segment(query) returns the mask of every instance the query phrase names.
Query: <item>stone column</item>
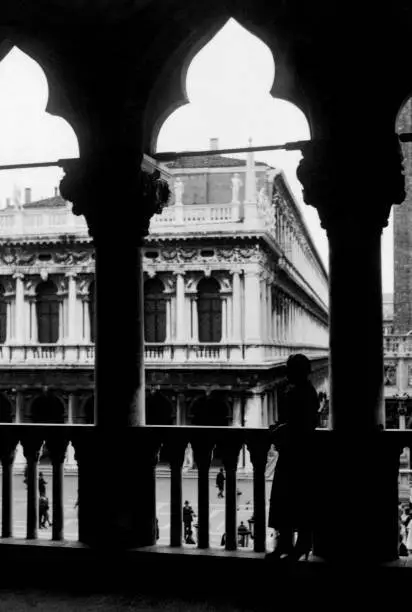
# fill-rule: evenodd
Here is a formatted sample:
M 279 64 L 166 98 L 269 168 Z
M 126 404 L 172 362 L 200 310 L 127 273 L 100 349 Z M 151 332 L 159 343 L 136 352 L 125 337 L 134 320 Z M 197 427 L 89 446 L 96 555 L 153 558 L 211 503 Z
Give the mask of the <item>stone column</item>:
M 242 399 L 240 395 L 234 395 L 233 400 L 233 411 L 232 426 L 235 427 L 241 427 L 242 425 Z
M 402 170 L 398 139 L 393 132 L 393 118 L 379 129 L 374 128 L 362 136 L 370 151 L 379 150 L 380 154 L 371 156 L 361 148 L 353 147 L 353 143 L 363 124 L 350 128 L 346 118 L 346 127 L 353 132 L 344 139 L 311 142 L 305 147 L 297 175 L 303 185 L 305 202 L 316 207 L 329 239 L 331 424 L 333 429 L 318 448 L 322 465 L 328 465 L 320 480 L 316 498 L 319 510 L 332 507 L 338 511 L 315 524 L 315 555 L 342 560 L 343 556 L 352 558 L 367 550 L 370 559 L 382 561 L 397 558 L 398 550 L 397 513 L 398 494 L 397 490 L 399 451 L 387 442 L 384 433 L 383 365 L 381 262 L 381 232 L 387 221 L 392 203 L 401 202 L 404 196 Z M 348 358 L 353 350 L 353 330 L 358 328 L 361 321 L 364 343 L 362 380 L 355 393 L 348 381 Z M 374 514 L 365 531 L 363 507 L 365 481 L 363 468 L 366 464 L 375 466 L 368 476 L 368 487 L 374 491 Z M 358 188 L 351 199 L 342 187 L 345 180 L 345 163 L 350 158 L 351 172 Z M 329 537 L 336 525 L 340 525 L 340 539 L 346 543 L 344 549 Z M 347 287 L 357 298 L 357 309 L 347 308 Z M 370 181 L 370 176 L 385 176 L 385 181 Z M 340 124 L 336 134 L 346 133 Z M 376 533 L 382 534 L 377 540 Z
M 76 326 L 77 318 L 76 316 L 77 312 L 76 279 L 76 274 L 72 272 L 65 274 L 68 279 L 68 298 L 67 302 L 68 306 L 68 329 L 66 335 L 66 339 L 69 344 L 77 344 L 80 340 L 78 337 L 78 331 Z
M 110 118 L 97 116 L 98 134 L 94 151 L 86 150 L 80 159 L 67 161 L 64 169 L 66 173 L 60 185 L 62 196 L 73 203 L 73 213 L 85 215 L 95 246 L 96 327 L 95 398 L 96 404 L 94 434 L 85 446 L 80 438 L 73 440 L 80 467 L 79 492 L 79 521 L 81 541 L 93 547 L 122 549 L 155 544 L 155 479 L 154 468 L 159 445 L 157 440 L 138 432 L 145 422 L 144 328 L 142 242 L 148 232 L 150 219 L 169 198 L 168 184 L 158 178 L 158 173 L 148 174 L 141 169 L 142 155 L 136 148 L 139 141 L 137 124 L 127 124 L 127 114 L 120 109 L 110 111 Z M 113 300 L 113 252 L 121 253 L 121 263 L 115 269 L 117 286 L 127 288 L 127 300 Z M 112 209 L 115 201 L 129 201 L 135 203 L 130 208 L 127 220 Z M 115 479 L 117 494 L 113 500 L 107 496 L 107 483 Z M 112 459 L 103 471 L 100 462 L 107 452 L 109 447 Z M 125 134 L 133 131 L 133 137 L 127 143 Z M 141 491 L 145 492 L 145 504 L 141 503 Z M 139 482 L 139 487 L 129 486 L 132 481 Z M 112 119 L 119 115 L 118 124 Z
M 190 296 L 191 306 L 192 328 L 192 338 L 193 342 L 198 342 L 198 308 L 197 295 L 192 295 Z
M 244 335 L 245 345 L 253 345 L 246 348 L 246 355 L 249 360 L 255 360 L 261 358 L 261 321 L 260 282 L 258 265 L 245 271 L 244 314 L 244 324 L 245 326 Z
M 14 320 L 15 324 L 14 333 L 14 340 L 18 343 L 24 343 L 25 331 L 25 314 L 24 291 L 23 281 L 24 275 L 19 273 L 16 273 L 13 278 L 14 278 L 16 283 L 15 298 L 15 316 Z
M 83 318 L 83 338 L 86 343 L 91 343 L 91 332 L 90 317 L 90 313 L 89 298 L 87 297 L 82 300 Z
M 232 347 L 231 360 L 241 360 L 242 356 L 242 353 L 240 345 L 243 341 L 242 326 L 242 310 L 241 287 L 241 280 L 239 271 L 233 269 L 232 274 L 232 314 L 231 312 L 232 320 L 232 335 L 231 339 L 234 344 L 239 344 L 239 348 Z
M 184 394 L 185 393 L 178 393 L 176 397 L 176 424 L 177 426 L 186 424 L 186 398 Z
M 176 274 L 176 344 L 180 345 L 175 349 L 175 357 L 177 361 L 181 361 L 185 360 L 186 351 L 183 345 L 187 343 L 188 333 L 188 324 L 185 307 L 186 305 L 184 279 L 184 271 L 177 271 Z

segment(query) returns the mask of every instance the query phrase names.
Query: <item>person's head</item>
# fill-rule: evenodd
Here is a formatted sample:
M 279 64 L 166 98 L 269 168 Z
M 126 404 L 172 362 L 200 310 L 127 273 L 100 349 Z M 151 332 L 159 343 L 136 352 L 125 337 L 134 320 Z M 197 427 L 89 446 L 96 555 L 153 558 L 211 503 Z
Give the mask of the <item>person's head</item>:
M 220 472 L 223 473 L 223 468 L 220 468 Z
M 43 477 L 43 472 L 39 472 L 39 477 L 43 478 L 41 477 Z
M 286 371 L 287 377 L 290 382 L 296 383 L 306 381 L 311 371 L 311 364 L 309 360 L 305 355 L 299 353 L 290 356 L 287 361 L 286 366 Z
M 184 503 L 185 506 L 188 506 L 189 505 L 189 501 L 187 499 Z

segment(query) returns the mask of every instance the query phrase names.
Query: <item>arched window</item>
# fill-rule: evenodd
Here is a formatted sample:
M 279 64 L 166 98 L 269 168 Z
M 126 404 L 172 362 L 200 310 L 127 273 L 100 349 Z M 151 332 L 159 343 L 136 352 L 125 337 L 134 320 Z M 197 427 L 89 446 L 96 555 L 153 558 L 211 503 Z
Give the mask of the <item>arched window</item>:
M 198 302 L 199 342 L 220 342 L 222 335 L 222 306 L 218 282 L 212 278 L 203 278 L 198 285 Z
M 5 344 L 7 337 L 7 302 L 5 298 L 5 291 L 3 285 L 0 284 L 0 344 Z
M 38 343 L 56 343 L 59 339 L 59 300 L 57 294 L 57 289 L 55 284 L 51 280 L 39 283 L 36 290 L 36 307 L 37 317 Z
M 89 310 L 90 332 L 90 340 L 93 344 L 95 341 L 96 324 L 95 321 L 95 283 L 96 282 L 92 281 L 89 286 Z
M 144 320 L 145 342 L 164 342 L 166 339 L 166 300 L 164 294 L 164 284 L 158 279 L 150 279 L 145 282 L 144 289 Z
M 53 395 L 45 394 L 34 399 L 31 408 L 31 422 L 38 423 L 64 423 L 64 407 L 59 398 Z

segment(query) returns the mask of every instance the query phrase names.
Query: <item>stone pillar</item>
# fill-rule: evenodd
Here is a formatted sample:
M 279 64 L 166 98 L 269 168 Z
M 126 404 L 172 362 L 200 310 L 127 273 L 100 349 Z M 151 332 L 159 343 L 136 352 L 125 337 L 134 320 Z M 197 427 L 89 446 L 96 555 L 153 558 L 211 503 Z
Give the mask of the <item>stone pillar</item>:
M 30 297 L 28 304 L 29 308 L 30 326 L 30 333 L 29 338 L 30 342 L 34 344 L 38 342 L 37 316 L 36 309 L 36 301 L 34 297 Z M 61 313 L 59 308 L 59 327 L 61 323 Z
M 253 345 L 246 347 L 246 353 L 247 359 L 252 361 L 261 359 L 261 318 L 260 285 L 259 270 L 257 265 L 245 271 L 244 309 L 244 340 L 246 345 Z
M 15 314 L 14 321 L 15 325 L 14 332 L 14 340 L 18 343 L 24 343 L 25 331 L 25 314 L 24 291 L 23 281 L 24 275 L 19 273 L 16 273 L 13 278 L 14 278 L 16 283 L 15 296 Z
M 241 427 L 242 425 L 242 399 L 240 395 L 234 395 L 233 400 L 233 409 L 232 426 L 235 427 Z
M 185 328 L 186 324 L 185 315 L 185 302 L 184 279 L 184 272 L 180 271 L 176 273 L 176 301 L 177 321 L 176 338 L 177 342 L 183 342 L 185 338 Z
M 244 426 L 251 428 L 263 427 L 262 416 L 262 399 L 261 395 L 256 393 L 252 393 L 246 397 L 245 414 L 245 419 Z
M 78 337 L 78 331 L 76 326 L 77 320 L 77 307 L 76 284 L 76 274 L 72 272 L 65 275 L 68 279 L 68 329 L 66 335 L 66 339 L 69 344 L 77 344 L 80 340 Z
M 319 517 L 323 508 L 322 520 L 315 523 L 314 552 L 319 556 L 330 559 L 355 558 L 367 549 L 370 560 L 385 561 L 397 558 L 398 550 L 397 514 L 398 493 L 397 489 L 399 456 L 398 450 L 386 440 L 384 431 L 382 304 L 381 273 L 381 232 L 387 220 L 393 202 L 401 202 L 404 196 L 402 171 L 398 140 L 393 131 L 393 118 L 379 129 L 374 128 L 362 136 L 369 150 L 379 150 L 380 154 L 371 156 L 360 147 L 354 148 L 353 143 L 363 124 L 350 127 L 346 118 L 346 126 L 353 133 L 335 140 L 316 140 L 305 146 L 298 170 L 298 177 L 304 188 L 304 200 L 317 208 L 323 226 L 327 231 L 329 241 L 330 313 L 330 341 L 331 417 L 332 431 L 327 433 L 323 443 L 318 442 L 319 460 L 327 467 L 319 479 L 315 497 Z M 361 320 L 364 343 L 362 381 L 354 394 L 352 385 L 348 384 L 348 358 L 353 350 L 353 330 L 358 328 Z M 374 514 L 365 530 L 363 507 L 365 480 L 362 466 L 374 465 L 368 476 L 368 487 L 374 491 Z M 351 158 L 351 172 L 356 181 L 357 189 L 350 201 L 343 189 L 346 161 Z M 357 298 L 357 309 L 347 308 L 347 287 Z M 340 525 L 340 540 L 345 542 L 344 548 L 329 536 Z M 385 181 L 370 181 L 368 177 L 385 175 Z M 335 509 L 328 518 L 325 512 L 327 507 Z M 344 128 L 340 124 L 336 134 L 345 134 Z M 355 120 L 357 109 L 350 119 Z
M 272 342 L 273 340 L 272 314 L 272 285 L 269 279 L 267 286 L 267 295 L 268 299 L 267 304 L 267 337 L 266 342 Z
M 199 337 L 198 334 L 198 306 L 197 295 L 192 295 L 190 296 L 191 306 L 192 328 L 192 338 L 193 342 L 198 342 Z
M 87 297 L 82 300 L 83 320 L 83 338 L 86 343 L 91 343 L 91 333 L 90 316 L 90 312 L 89 297 Z
M 184 394 L 182 393 L 178 393 L 176 397 L 176 424 L 177 426 L 186 424 L 186 398 Z
M 142 247 L 143 239 L 147 235 L 151 216 L 161 210 L 169 195 L 167 183 L 158 178 L 158 173 L 148 174 L 140 169 L 142 156 L 136 148 L 139 141 L 137 125 L 127 123 L 127 114 L 120 109 L 110 111 L 112 120 L 97 120 L 99 137 L 95 139 L 97 149 L 85 151 L 81 159 L 68 160 L 64 169 L 66 173 L 59 186 L 62 196 L 73 203 L 73 213 L 85 215 L 95 248 L 96 335 L 95 390 L 96 404 L 94 434 L 86 445 L 80 438 L 73 440 L 80 467 L 79 492 L 79 511 L 80 541 L 94 547 L 122 549 L 155 544 L 155 479 L 154 468 L 160 443 L 138 431 L 145 422 L 144 328 Z M 127 300 L 113 300 L 113 250 L 122 254 L 122 264 L 116 267 L 116 281 L 119 287 L 127 287 Z M 113 211 L 114 201 L 129 201 L 134 203 L 127 219 Z M 107 483 L 116 480 L 117 494 L 113 500 L 107 496 Z M 108 448 L 111 452 L 111 459 L 102 471 L 101 462 Z M 127 143 L 125 133 L 133 133 L 131 140 Z M 145 492 L 145 504 L 141 503 L 141 491 Z M 139 482 L 139 487 L 129 486 L 132 481 Z M 119 115 L 118 124 L 112 119 Z

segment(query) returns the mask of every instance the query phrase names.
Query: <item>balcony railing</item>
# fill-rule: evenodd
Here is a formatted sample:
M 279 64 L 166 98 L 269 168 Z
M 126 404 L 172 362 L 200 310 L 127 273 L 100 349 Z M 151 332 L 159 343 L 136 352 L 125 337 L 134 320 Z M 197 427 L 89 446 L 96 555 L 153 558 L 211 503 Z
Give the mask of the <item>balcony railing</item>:
M 35 344 L 17 345 L 9 344 L 7 345 L 0 345 L 0 365 L 4 365 L 8 364 L 17 366 L 22 365 L 26 366 L 44 364 L 62 365 L 83 364 L 94 364 L 95 356 L 95 348 L 94 344 L 81 345 L 61 344 Z
M 152 231 L 156 231 L 156 228 L 169 225 L 178 225 L 211 224 L 225 222 L 235 222 L 239 220 L 239 206 L 230 204 L 211 204 L 206 206 L 194 205 L 186 205 L 179 207 L 166 207 L 161 214 L 154 215 L 151 220 L 151 225 Z
M 69 207 L 65 208 L 50 210 L 27 210 L 23 209 L 19 210 L 9 210 L 7 209 L 0 211 L 0 231 L 2 236 L 38 235 L 69 234 L 71 233 L 88 235 L 88 227 L 84 216 L 74 216 Z
M 310 357 L 327 357 L 327 347 L 305 344 L 265 344 L 207 343 L 183 344 L 171 343 L 145 343 L 145 361 L 149 364 L 154 364 L 162 362 L 173 363 L 249 363 L 255 363 L 273 361 L 284 361 L 290 355 L 297 352 L 303 352 Z M 6 344 L 0 346 L 0 365 L 10 365 L 14 366 L 47 364 L 62 365 L 93 365 L 95 360 L 95 344 Z
M 408 335 L 384 335 L 383 338 L 384 352 L 385 354 L 412 353 L 412 336 Z
M 167 453 L 170 465 L 170 546 L 182 548 L 182 470 L 186 446 L 191 443 L 197 468 L 198 485 L 197 490 L 197 545 L 199 549 L 208 549 L 210 545 L 209 518 L 210 514 L 209 479 L 212 451 L 218 449 L 224 465 L 226 477 L 225 492 L 225 513 L 224 530 L 226 535 L 225 550 L 235 551 L 239 545 L 237 526 L 237 468 L 239 452 L 244 445 L 248 448 L 253 466 L 253 503 L 251 509 L 254 516 L 254 529 L 253 548 L 256 554 L 266 552 L 267 523 L 266 506 L 266 479 L 265 474 L 270 448 L 269 430 L 264 429 L 205 427 L 147 426 L 128 429 L 125 440 L 134 447 L 147 449 L 147 463 L 152 466 L 152 459 L 163 446 Z M 26 538 L 32 540 L 38 538 L 38 494 L 37 479 L 39 450 L 44 442 L 50 454 L 53 470 L 52 540 L 64 541 L 63 466 L 65 450 L 70 440 L 81 458 L 79 465 L 78 517 L 80 540 L 85 532 L 84 517 L 90 514 L 86 508 L 88 491 L 84 489 L 90 451 L 101 432 L 94 426 L 56 425 L 29 425 L 13 424 L 0 426 L 0 454 L 2 465 L 2 538 L 13 538 L 13 483 L 12 474 L 14 449 L 19 441 L 22 445 L 27 459 L 27 497 Z M 396 447 L 400 454 L 404 447 L 412 448 L 412 431 L 397 431 L 382 432 L 388 449 Z M 151 523 L 155 526 L 156 514 L 156 494 L 148 496 L 144 503 L 150 507 Z M 324 430 L 316 430 L 315 435 L 315 446 L 321 447 L 322 440 L 332 433 Z M 155 492 L 156 471 L 151 469 L 151 482 L 147 483 L 151 491 Z
M 173 362 L 213 362 L 250 363 L 273 361 L 283 361 L 290 355 L 297 352 L 303 352 L 310 357 L 327 357 L 328 347 L 308 344 L 254 344 L 232 343 L 198 343 L 194 344 L 160 343 L 145 343 L 145 359 L 147 363 L 164 361 Z

